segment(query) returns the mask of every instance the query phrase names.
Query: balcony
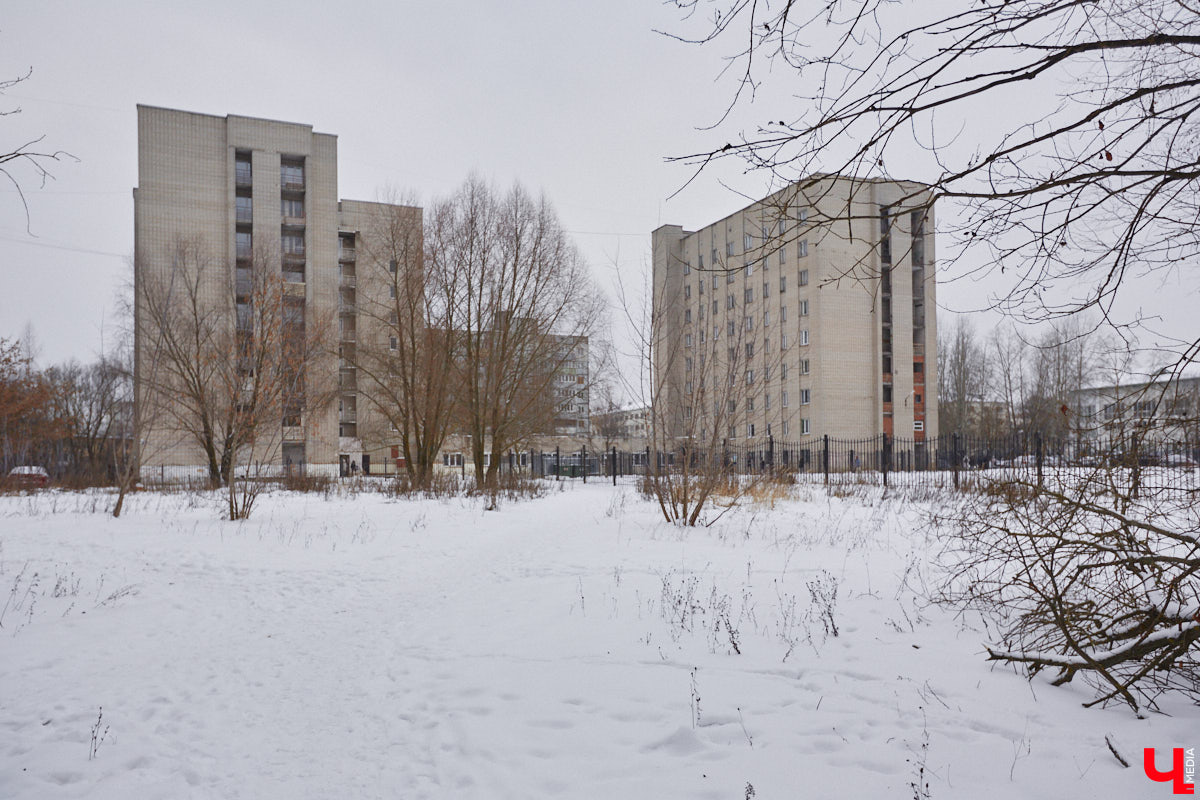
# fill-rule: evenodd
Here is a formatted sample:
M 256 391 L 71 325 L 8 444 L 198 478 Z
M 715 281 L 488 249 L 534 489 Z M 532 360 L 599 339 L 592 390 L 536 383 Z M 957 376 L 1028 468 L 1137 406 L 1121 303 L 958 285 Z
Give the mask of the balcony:
M 283 252 L 283 261 L 291 263 L 302 262 L 305 260 L 306 256 L 305 248 L 302 246 L 293 246 Z
M 236 210 L 235 220 L 237 224 L 251 224 L 253 221 L 253 214 L 251 208 L 239 207 Z
M 357 387 L 356 372 L 354 368 L 342 368 L 339 372 L 339 386 L 342 392 L 357 392 Z
M 340 275 L 340 286 L 346 288 L 357 288 L 356 274 L 343 274 Z
M 356 259 L 356 248 L 351 246 L 343 246 L 339 246 L 339 252 L 338 257 L 339 261 L 348 262 L 354 262 Z
M 281 218 L 283 227 L 304 227 L 306 223 L 306 217 L 302 216 L 295 216 L 285 215 Z
M 357 313 L 357 306 L 353 301 L 339 300 L 338 310 L 340 315 L 353 315 Z
M 305 181 L 303 175 L 297 176 L 284 175 L 281 179 L 281 190 L 288 192 L 304 192 L 305 188 Z
M 340 342 L 347 342 L 351 343 L 356 342 L 356 330 L 353 328 L 342 328 L 340 331 Z
M 235 184 L 240 187 L 247 187 L 251 185 L 252 181 L 252 169 L 249 163 L 240 162 L 235 165 Z

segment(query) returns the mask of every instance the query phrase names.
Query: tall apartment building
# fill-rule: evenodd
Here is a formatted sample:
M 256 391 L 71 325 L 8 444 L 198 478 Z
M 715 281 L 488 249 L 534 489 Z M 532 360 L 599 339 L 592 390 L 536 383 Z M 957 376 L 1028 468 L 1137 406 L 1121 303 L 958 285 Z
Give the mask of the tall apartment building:
M 139 176 L 134 195 L 138 382 L 147 373 L 144 286 L 179 272 L 179 241 L 197 242 L 212 263 L 204 272 L 199 301 L 202 307 L 223 312 L 231 327 L 254 315 L 250 298 L 255 270 L 266 269 L 282 277 L 284 311 L 279 324 L 328 328 L 328 340 L 310 367 L 303 386 L 310 395 L 323 383 L 337 399 L 318 408 L 285 408 L 277 425 L 279 444 L 268 455 L 277 466 L 345 474 L 354 466 L 365 472 L 392 472 L 403 466 L 397 442 L 399 435 L 372 400 L 386 397 L 387 360 L 396 350 L 408 274 L 423 269 L 422 209 L 414 206 L 337 199 L 337 136 L 315 132 L 307 125 L 232 115 L 225 117 L 138 105 Z M 539 429 L 555 434 L 577 435 L 588 431 L 588 339 L 563 336 L 559 344 L 558 371 L 552 387 L 538 389 L 549 411 Z M 167 414 L 155 414 L 141 448 L 143 471 L 201 475 L 207 457 L 193 436 Z M 421 303 L 407 307 L 421 320 Z
M 380 221 L 407 219 L 416 235 L 415 252 L 420 253 L 421 208 L 337 200 L 337 136 L 313 132 L 312 126 L 232 115 L 218 116 L 138 105 L 138 185 L 135 191 L 135 285 L 166 277 L 178 266 L 175 255 L 180 240 L 196 241 L 211 257 L 213 266 L 204 273 L 200 302 L 214 309 L 236 308 L 240 319 L 251 282 L 251 271 L 267 252 L 283 279 L 288 319 L 330 320 L 341 361 L 335 356 L 331 340 L 328 357 L 319 358 L 313 368 L 336 382 L 338 400 L 311 414 L 287 414 L 279 421 L 281 444 L 272 458 L 280 464 L 330 472 L 384 458 L 386 450 L 382 441 L 363 443 L 364 411 L 355 374 L 353 349 L 368 321 L 359 321 L 359 294 L 385 294 L 388 275 L 396 273 L 396 261 L 383 256 L 382 249 L 363 246 Z M 142 449 L 144 470 L 196 467 L 206 460 L 195 439 L 164 415 L 158 415 L 146 435 Z M 145 373 L 145 342 L 138 341 L 138 372 Z M 366 264 L 360 253 L 377 254 Z M 144 335 L 139 306 L 138 336 Z
M 799 181 L 712 224 L 690 231 L 671 224 L 653 232 L 653 271 L 655 424 L 662 439 L 763 443 L 768 436 L 795 442 L 810 437 L 864 438 L 884 433 L 921 442 L 937 434 L 937 376 L 934 223 L 932 204 L 921 184 L 822 175 Z

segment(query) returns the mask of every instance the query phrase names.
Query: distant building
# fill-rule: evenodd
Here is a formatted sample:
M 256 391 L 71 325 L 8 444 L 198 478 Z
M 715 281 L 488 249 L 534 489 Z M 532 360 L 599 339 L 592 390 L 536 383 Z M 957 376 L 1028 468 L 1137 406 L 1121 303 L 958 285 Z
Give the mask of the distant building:
M 648 406 L 617 410 L 594 414 L 592 418 L 592 434 L 594 439 L 600 439 L 621 449 L 630 449 L 639 450 L 645 447 L 650 436 L 651 410 Z
M 1074 431 L 1081 438 L 1128 438 L 1133 436 L 1156 445 L 1179 445 L 1185 448 L 1200 448 L 1200 377 L 1188 377 L 1170 381 L 1140 382 L 1099 386 L 1072 392 L 1070 396 L 1071 409 L 1075 418 Z

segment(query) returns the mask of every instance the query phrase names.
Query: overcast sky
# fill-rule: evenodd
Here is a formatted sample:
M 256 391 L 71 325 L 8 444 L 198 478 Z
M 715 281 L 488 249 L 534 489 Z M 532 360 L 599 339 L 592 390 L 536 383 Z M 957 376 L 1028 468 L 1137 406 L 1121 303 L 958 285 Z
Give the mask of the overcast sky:
M 711 147 L 732 137 L 757 113 L 776 120 L 782 95 L 766 95 L 716 133 L 698 130 L 718 120 L 730 96 L 730 84 L 718 82 L 721 52 L 678 43 L 653 31 L 679 28 L 679 14 L 655 0 L 512 0 L 502 3 L 355 2 L 155 2 L 85 3 L 41 0 L 13 5 L 0 20 L 0 78 L 34 73 L 0 99 L 0 110 L 22 110 L 0 119 L 0 153 L 44 133 L 43 147 L 68 151 L 44 190 L 29 172 L 19 173 L 29 199 L 29 223 L 12 186 L 0 186 L 0 337 L 15 337 L 31 321 L 40 343 L 41 364 L 96 355 L 133 250 L 132 188 L 136 185 L 136 103 L 222 115 L 231 113 L 305 123 L 338 137 L 340 198 L 373 200 L 386 185 L 413 192 L 422 203 L 451 191 L 474 169 L 503 186 L 517 180 L 549 197 L 605 287 L 612 286 L 617 268 L 628 285 L 639 285 L 649 260 L 649 232 L 662 223 L 703 226 L 732 212 L 768 189 L 765 177 L 741 174 L 734 164 L 709 171 L 672 199 L 691 173 L 664 158 Z M 1189 325 L 1195 295 L 1162 285 L 1145 288 L 1146 302 L 1177 318 L 1167 326 Z M 962 282 L 939 290 L 939 303 L 958 310 L 983 304 L 983 290 Z

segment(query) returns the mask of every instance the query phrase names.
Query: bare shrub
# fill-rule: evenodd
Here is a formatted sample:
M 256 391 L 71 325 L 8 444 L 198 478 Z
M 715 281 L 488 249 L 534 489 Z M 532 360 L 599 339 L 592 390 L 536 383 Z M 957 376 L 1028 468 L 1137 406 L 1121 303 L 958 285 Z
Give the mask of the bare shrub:
M 980 612 L 999 623 L 999 639 L 988 646 L 988 658 L 1022 666 L 1031 677 L 1048 668 L 1056 670 L 1055 686 L 1081 675 L 1099 694 L 1088 706 L 1118 699 L 1139 713 L 1165 691 L 1179 691 L 1200 700 L 1200 662 L 1196 659 L 1200 631 L 1200 510 L 1188 492 L 1132 495 L 1122 489 L 1117 470 L 1094 474 L 1065 473 L 1043 487 L 1019 481 L 994 485 L 979 493 L 966 496 L 934 520 L 945 546 L 942 557 L 949 570 L 941 599 Z

